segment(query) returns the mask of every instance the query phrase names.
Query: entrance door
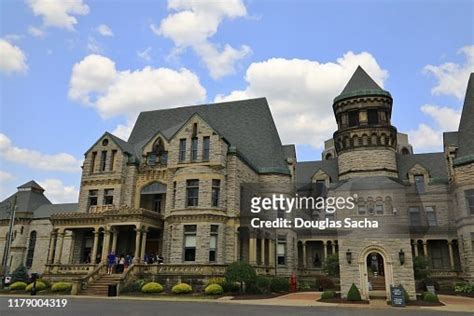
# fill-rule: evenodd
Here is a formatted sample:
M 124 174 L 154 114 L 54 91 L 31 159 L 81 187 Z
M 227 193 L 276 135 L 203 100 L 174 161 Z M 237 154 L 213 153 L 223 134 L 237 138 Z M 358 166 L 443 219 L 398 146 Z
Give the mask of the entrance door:
M 386 290 L 385 278 L 384 263 L 383 258 L 380 254 L 376 252 L 371 252 L 366 258 L 368 282 L 369 282 L 369 290 Z

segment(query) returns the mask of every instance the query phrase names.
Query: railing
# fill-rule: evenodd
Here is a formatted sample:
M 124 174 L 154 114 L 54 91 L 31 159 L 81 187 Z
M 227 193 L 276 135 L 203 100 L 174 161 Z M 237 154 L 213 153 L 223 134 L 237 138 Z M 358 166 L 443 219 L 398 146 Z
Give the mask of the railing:
M 89 213 L 101 213 L 113 210 L 115 209 L 115 206 L 112 204 L 107 204 L 105 205 L 94 205 L 89 207 Z
M 96 268 L 85 276 L 86 277 L 81 278 L 80 283 L 80 288 L 81 290 L 87 288 L 88 285 L 98 279 L 102 274 L 106 273 L 107 265 L 106 261 L 103 263 L 99 264 Z
M 85 274 L 90 273 L 88 272 L 93 271 L 96 266 L 95 264 L 47 264 L 46 267 L 46 271 L 47 273 L 56 274 L 77 274 L 75 275 Z

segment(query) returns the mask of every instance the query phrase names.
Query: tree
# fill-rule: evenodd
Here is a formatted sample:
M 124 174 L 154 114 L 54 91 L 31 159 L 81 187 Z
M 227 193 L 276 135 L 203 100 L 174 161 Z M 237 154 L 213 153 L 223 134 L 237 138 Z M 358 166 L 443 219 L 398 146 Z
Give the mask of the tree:
M 347 300 L 350 301 L 362 301 L 360 293 L 358 289 L 354 283 L 352 283 L 351 287 L 348 292 L 347 296 Z
M 324 266 L 324 270 L 329 276 L 338 277 L 340 272 L 339 259 L 338 254 L 332 254 L 328 256 L 327 257 Z
M 420 280 L 427 278 L 429 276 L 429 272 L 428 259 L 423 256 L 416 256 L 418 257 L 413 257 L 413 263 L 414 273 L 415 279 Z
M 238 282 L 240 284 L 241 292 L 243 291 L 243 285 L 249 283 L 254 282 L 257 276 L 255 270 L 252 266 L 247 263 L 242 262 L 238 261 L 232 263 L 226 268 L 225 275 L 226 280 L 230 283 Z
M 19 281 L 28 283 L 29 281 L 28 269 L 23 265 L 20 265 L 12 274 L 12 282 L 16 282 Z

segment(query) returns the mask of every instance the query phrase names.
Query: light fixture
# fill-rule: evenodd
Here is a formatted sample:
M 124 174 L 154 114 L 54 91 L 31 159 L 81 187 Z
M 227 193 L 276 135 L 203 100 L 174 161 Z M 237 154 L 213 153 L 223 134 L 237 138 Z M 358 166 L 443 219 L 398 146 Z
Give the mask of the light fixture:
M 352 258 L 352 253 L 350 249 L 349 248 L 346 252 L 346 257 L 348 264 L 351 264 Z
M 405 254 L 402 248 L 401 250 L 400 248 L 399 255 L 400 264 L 403 265 L 405 261 Z

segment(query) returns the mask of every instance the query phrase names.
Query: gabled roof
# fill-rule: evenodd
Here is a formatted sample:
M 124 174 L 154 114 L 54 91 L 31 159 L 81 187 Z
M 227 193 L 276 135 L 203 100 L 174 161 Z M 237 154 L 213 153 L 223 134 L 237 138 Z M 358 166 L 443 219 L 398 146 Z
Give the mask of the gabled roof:
M 448 178 L 447 168 L 445 155 L 442 151 L 438 153 L 429 153 L 421 154 L 405 155 L 397 154 L 397 164 L 399 173 L 399 177 L 402 181 L 407 179 L 407 173 L 417 164 L 418 164 L 425 168 L 429 173 L 431 178 L 446 179 Z
M 463 109 L 459 126 L 459 146 L 457 154 L 457 158 L 462 158 L 468 156 L 474 156 L 474 73 L 471 73 L 468 83 Z
M 143 112 L 139 115 L 128 141 L 137 151 L 137 144 L 149 139 L 159 131 L 163 136 L 169 139 L 196 113 L 226 140 L 234 151 L 240 154 L 257 172 L 266 173 L 289 173 L 285 160 L 281 142 L 266 99 L 262 98 L 253 99 L 175 108 Z
M 315 173 L 319 170 L 323 171 L 330 177 L 332 182 L 338 182 L 338 164 L 337 159 L 317 161 L 313 161 L 299 162 L 296 165 L 296 180 L 297 188 L 303 186 L 312 182 L 312 178 Z
M 85 152 L 87 154 L 99 141 L 105 137 L 109 137 L 112 141 L 116 143 L 119 148 L 124 152 L 126 153 L 133 154 L 135 153 L 134 148 L 132 145 L 118 137 L 106 131 L 102 136 L 98 138 L 96 142 Z

